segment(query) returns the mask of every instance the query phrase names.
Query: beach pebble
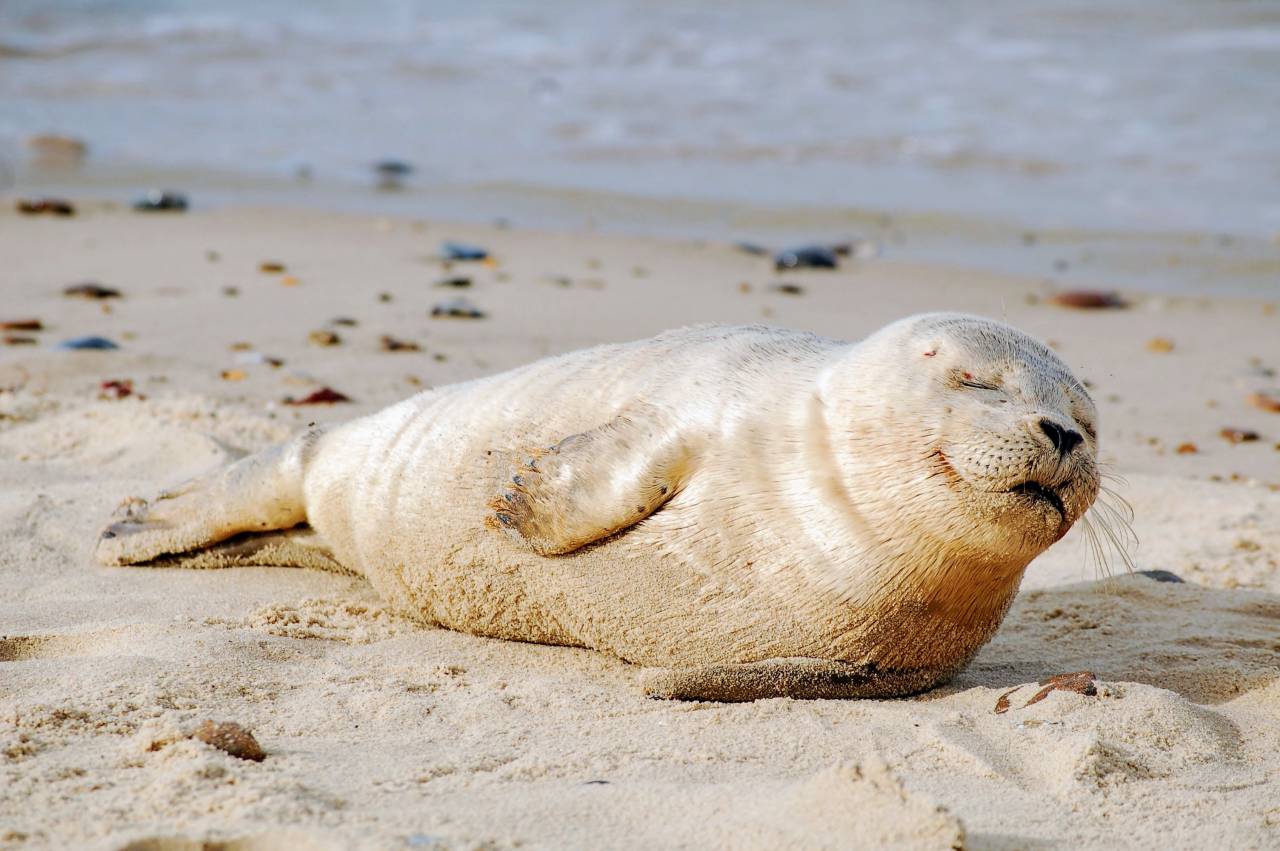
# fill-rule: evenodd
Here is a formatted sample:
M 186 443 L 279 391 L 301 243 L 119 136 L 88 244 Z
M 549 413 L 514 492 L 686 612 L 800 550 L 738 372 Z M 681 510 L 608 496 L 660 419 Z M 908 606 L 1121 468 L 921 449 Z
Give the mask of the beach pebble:
M 770 286 L 771 290 L 782 294 L 798 296 L 804 294 L 805 290 L 801 285 L 792 283 L 780 283 Z
M 268 274 L 277 274 L 286 272 L 286 267 L 284 263 L 279 261 L 268 260 L 259 262 L 259 271 Z
M 1055 690 L 1069 691 L 1086 696 L 1097 696 L 1096 677 L 1091 671 L 1078 671 L 1071 673 L 1056 675 L 1040 681 L 1037 685 L 1044 686 L 1024 704 L 1023 709 L 1044 699 Z M 1010 696 L 1023 687 L 1019 686 L 1000 695 L 995 705 L 994 712 L 999 715 L 1008 712 L 1011 707 Z
M 1247 442 L 1253 442 L 1258 441 L 1260 436 L 1256 431 L 1245 429 L 1230 427 L 1224 427 L 1219 431 L 1219 435 L 1231 443 L 1236 444 Z
M 1198 447 L 1193 442 L 1184 442 L 1177 445 L 1175 450 L 1177 454 L 1196 454 L 1198 451 Z
M 452 318 L 481 319 L 486 317 L 486 313 L 465 298 L 461 297 L 438 303 L 432 307 L 431 316 L 438 318 Z
M 230 286 L 222 287 L 222 294 L 226 297 L 233 298 L 238 296 L 240 292 L 238 287 Z
M 380 303 L 389 303 L 393 301 L 393 294 L 386 292 L 379 293 L 377 298 Z
M 81 139 L 67 135 L 46 133 L 30 136 L 25 141 L 25 145 L 34 155 L 37 162 L 43 165 L 67 165 L 76 163 L 84 159 L 88 152 L 88 144 Z
M 319 404 L 343 403 L 352 401 L 349 397 L 327 386 L 319 389 L 300 399 L 296 399 L 292 397 L 286 397 L 283 404 L 295 406 Z
M 444 259 L 452 261 L 483 261 L 489 257 L 489 252 L 483 247 L 459 242 L 447 241 L 441 245 L 441 255 Z
M 120 379 L 116 380 L 109 380 L 101 382 L 99 389 L 99 399 L 112 399 L 117 400 L 126 398 L 133 395 L 133 384 L 132 380 L 126 379 Z
M 62 341 L 54 347 L 61 350 L 113 350 L 119 348 L 117 344 L 106 338 L 99 336 L 84 336 Z
M 331 320 L 330 319 L 330 324 L 343 327 L 355 327 L 358 325 L 358 321 L 352 317 L 337 317 Z
M 1175 573 L 1165 570 L 1156 569 L 1150 570 L 1136 571 L 1135 575 L 1144 577 L 1157 582 L 1166 583 L 1184 583 L 1184 580 Z
M 388 335 L 383 335 L 380 339 L 380 350 L 390 352 L 415 352 L 420 351 L 420 347 L 416 342 L 401 340 Z
M 433 286 L 440 288 L 456 288 L 454 289 L 469 288 L 472 286 L 472 279 L 468 277 L 460 276 L 441 278 L 435 282 Z
M 836 269 L 840 263 L 837 253 L 831 247 L 819 245 L 807 245 L 783 250 L 777 253 L 774 258 L 776 269 L 819 268 Z
M 37 319 L 20 319 L 18 320 L 0 320 L 0 330 L 7 331 L 40 331 L 44 329 L 41 320 Z
M 230 369 L 221 371 L 220 376 L 223 380 L 230 381 L 239 381 L 243 380 L 247 377 L 247 373 L 243 370 L 239 369 Z
M 1175 345 L 1172 340 L 1162 337 L 1156 337 L 1147 341 L 1145 346 L 1148 351 L 1155 353 L 1168 353 L 1174 350 Z
M 324 347 L 328 347 L 340 345 L 342 339 L 334 332 L 326 330 L 314 330 L 309 333 L 308 340 L 311 344 Z
M 402 188 L 404 182 L 415 170 L 412 164 L 402 160 L 394 159 L 384 159 L 373 164 L 373 169 L 378 179 L 378 188 L 386 190 Z
M 7 334 L 0 338 L 5 346 L 28 345 L 34 345 L 38 343 L 37 339 L 31 336 Z
M 1056 293 L 1048 297 L 1048 301 L 1059 306 L 1080 309 L 1113 309 L 1124 308 L 1129 305 L 1114 292 L 1086 290 L 1069 290 Z
M 188 209 L 188 199 L 184 194 L 170 190 L 153 190 L 144 197 L 136 201 L 133 206 L 135 210 L 146 212 L 181 212 Z
M 37 215 L 46 214 L 65 217 L 74 215 L 76 211 L 74 206 L 71 202 L 61 199 L 45 197 L 29 199 L 19 199 L 15 205 L 18 212 L 27 215 Z
M 265 759 L 265 753 L 251 732 L 236 722 L 217 722 L 206 720 L 190 734 L 190 738 L 195 739 L 224 752 L 233 757 L 245 760 L 260 762 Z
M 1280 413 L 1280 390 L 1269 390 L 1267 391 L 1258 391 L 1253 393 L 1248 396 L 1248 402 L 1255 407 L 1267 412 Z
M 94 300 L 117 298 L 122 296 L 121 292 L 113 288 L 103 286 L 94 282 L 86 282 L 65 287 L 62 292 L 64 296 Z

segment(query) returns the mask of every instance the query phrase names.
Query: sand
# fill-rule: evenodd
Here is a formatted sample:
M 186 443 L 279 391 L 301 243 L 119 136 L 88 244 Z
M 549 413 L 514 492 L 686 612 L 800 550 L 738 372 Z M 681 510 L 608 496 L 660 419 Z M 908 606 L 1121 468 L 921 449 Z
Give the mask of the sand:
M 40 318 L 39 345 L 0 347 L 0 848 L 919 848 L 1280 847 L 1280 416 L 1248 405 L 1250 392 L 1280 384 L 1280 318 L 1273 304 L 1129 294 L 1129 309 L 1086 313 L 1046 304 L 1046 282 L 876 259 L 831 272 L 773 273 L 766 262 L 727 245 L 497 229 L 282 210 L 239 209 L 150 217 L 87 201 L 74 219 L 28 218 L 0 210 L 0 320 Z M 679 705 L 643 699 L 636 669 L 590 651 L 499 642 L 416 626 L 388 611 L 360 578 L 277 567 L 207 571 L 100 568 L 89 557 L 96 530 L 116 504 L 284 438 L 311 421 L 348 419 L 428 387 L 501 370 L 544 355 L 701 321 L 774 323 L 854 339 L 896 317 L 925 309 L 961 309 L 1000 317 L 1048 340 L 1092 387 L 1101 411 L 1103 457 L 1135 512 L 1135 568 L 1175 572 L 1185 583 L 1156 582 L 1111 559 L 1115 578 L 1102 582 L 1077 531 L 1031 565 L 1021 594 L 998 636 L 954 683 L 910 700 Z M 268 754 L 262 763 L 239 760 L 184 735 L 208 718 L 249 728 Z M 441 239 L 474 240 L 492 249 L 498 262 L 444 268 L 433 258 Z M 1032 704 L 1040 679 L 1083 669 L 1096 673 L 1096 695 L 1057 690 Z M 429 319 L 431 305 L 462 294 L 490 314 L 483 320 Z M 116 340 L 117 352 L 58 352 L 53 343 L 89 333 Z M 69 300 L 60 289 L 87 280 L 122 290 L 117 301 Z M 293 408 L 282 403 L 327 385 L 353 398 L 349 404 Z M 431 286 L 444 275 L 470 275 L 474 287 L 454 293 Z M 1233 445 L 1218 434 L 1225 427 L 1257 431 L 1260 439 Z M 383 352 L 382 335 L 418 343 L 420 351 Z M 133 382 L 128 398 L 99 398 L 110 380 Z M 309 344 L 310 331 L 337 332 L 337 346 Z M 801 296 L 771 291 L 779 280 L 801 284 Z M 259 272 L 263 260 L 284 263 L 285 272 Z

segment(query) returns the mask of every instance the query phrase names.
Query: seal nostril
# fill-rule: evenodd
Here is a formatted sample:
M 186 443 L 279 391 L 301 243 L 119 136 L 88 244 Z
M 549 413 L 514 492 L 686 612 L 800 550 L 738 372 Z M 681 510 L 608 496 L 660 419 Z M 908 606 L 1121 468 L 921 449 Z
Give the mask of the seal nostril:
M 1041 419 L 1039 423 L 1041 429 L 1048 437 L 1060 454 L 1064 456 L 1071 452 L 1075 447 L 1083 441 L 1082 435 L 1074 430 L 1064 428 L 1048 419 Z

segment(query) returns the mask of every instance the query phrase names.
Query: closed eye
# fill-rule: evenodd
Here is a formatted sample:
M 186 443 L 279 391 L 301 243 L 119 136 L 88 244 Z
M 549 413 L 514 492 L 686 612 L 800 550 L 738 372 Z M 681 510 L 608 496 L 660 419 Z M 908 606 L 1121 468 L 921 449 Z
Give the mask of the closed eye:
M 971 389 L 986 390 L 998 390 L 997 385 L 975 378 L 971 373 L 965 372 L 957 372 L 955 379 L 959 386 Z

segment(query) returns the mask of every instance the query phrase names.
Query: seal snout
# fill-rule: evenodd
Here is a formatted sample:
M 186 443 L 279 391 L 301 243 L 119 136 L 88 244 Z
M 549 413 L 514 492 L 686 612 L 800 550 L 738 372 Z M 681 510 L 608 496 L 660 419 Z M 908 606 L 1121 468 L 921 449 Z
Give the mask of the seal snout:
M 1083 442 L 1083 437 L 1079 432 L 1064 426 L 1047 417 L 1041 417 L 1038 422 L 1039 429 L 1050 441 L 1061 457 L 1065 457 L 1077 446 Z

